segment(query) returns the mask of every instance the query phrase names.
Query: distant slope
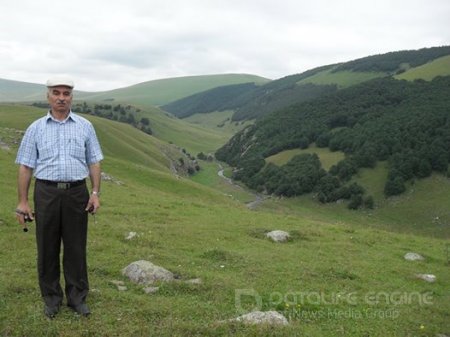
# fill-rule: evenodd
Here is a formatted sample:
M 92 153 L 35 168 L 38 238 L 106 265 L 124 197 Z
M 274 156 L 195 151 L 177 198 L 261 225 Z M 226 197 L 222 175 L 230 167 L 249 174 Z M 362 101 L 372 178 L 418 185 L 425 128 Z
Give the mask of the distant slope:
M 309 83 L 317 85 L 326 85 L 335 84 L 339 88 L 343 88 L 358 84 L 372 79 L 380 77 L 387 76 L 387 73 L 383 72 L 366 72 L 348 71 L 348 70 L 336 72 L 333 70 L 337 67 L 333 67 L 333 68 L 325 70 L 314 75 L 306 78 L 298 82 L 299 85 Z
M 223 74 L 219 75 L 193 76 L 174 78 L 163 79 L 146 82 L 127 87 L 104 92 L 92 93 L 86 93 L 78 96 L 79 99 L 100 101 L 107 100 L 113 100 L 116 102 L 125 102 L 144 105 L 150 105 L 159 106 L 215 87 L 234 84 L 253 82 L 259 84 L 266 83 L 270 80 L 255 75 L 239 74 Z
M 450 54 L 450 46 L 438 47 L 424 48 L 416 50 L 407 50 L 391 52 L 383 54 L 369 56 L 344 63 L 335 68 L 333 72 L 345 71 L 368 72 L 388 72 L 392 74 L 413 67 L 417 67 L 433 60 Z
M 404 183 L 412 179 L 427 177 L 434 171 L 447 173 L 450 154 L 449 109 L 450 103 L 450 77 L 438 77 L 429 82 L 423 81 L 407 82 L 388 78 L 376 79 L 338 91 L 334 94 L 292 106 L 257 120 L 255 124 L 239 132 L 222 148 L 216 154 L 217 158 L 237 168 L 235 178 L 240 179 L 251 187 L 282 195 L 299 195 L 302 186 L 297 190 L 295 178 L 301 167 L 315 175 L 308 183 L 311 191 L 315 189 L 328 188 L 327 193 L 339 185 L 338 177 L 341 183 L 345 183 L 360 167 L 373 167 L 377 161 L 389 160 L 390 168 L 385 187 L 386 195 L 401 194 L 404 190 Z M 341 151 L 347 154 L 346 159 L 330 171 L 332 177 L 322 170 L 317 158 L 295 157 L 280 169 L 273 165 L 265 165 L 265 158 L 285 150 L 297 148 L 306 148 L 314 142 L 321 147 L 328 147 L 333 151 Z
M 174 101 L 161 107 L 161 108 L 179 118 L 185 118 L 198 113 L 208 113 L 214 111 L 219 111 L 232 110 L 238 107 L 241 103 L 241 97 L 257 88 L 256 83 L 244 83 L 225 86 L 221 86 Z
M 400 74 L 394 77 L 398 79 L 413 80 L 418 79 L 431 80 L 437 76 L 446 76 L 450 75 L 450 54 L 449 56 L 445 56 L 434 60 L 430 62 L 414 68 L 412 68 Z
M 299 74 L 287 76 L 250 90 L 246 87 L 240 92 L 234 92 L 234 97 L 229 100 L 230 88 L 222 88 L 212 92 L 203 92 L 187 98 L 183 101 L 174 102 L 173 105 L 162 107 L 173 112 L 178 116 L 187 116 L 193 113 L 219 111 L 234 109 L 235 113 L 232 119 L 236 121 L 255 119 L 266 115 L 289 106 L 330 94 L 337 90 L 355 85 L 376 78 L 395 75 L 417 67 L 424 66 L 436 59 L 450 54 L 450 46 L 438 47 L 392 52 L 384 54 L 370 56 L 348 62 L 332 65 L 328 65 L 312 69 Z M 448 73 L 447 63 L 439 64 L 432 69 L 429 65 L 423 71 L 425 77 L 427 72 L 431 72 L 433 77 L 439 74 L 444 75 Z M 227 102 L 220 107 L 216 102 Z
M 23 82 L 4 79 L 0 79 L 0 102 L 7 102 L 26 101 L 41 100 L 45 99 L 45 92 L 46 88 L 44 85 L 32 83 Z
M 102 149 L 105 155 L 113 157 L 116 159 L 125 161 L 161 171 L 169 172 L 170 163 L 160 150 L 163 145 L 161 141 L 154 137 L 148 135 L 126 124 L 112 121 L 102 118 L 83 114 L 82 116 L 90 120 L 93 124 L 95 128 L 102 145 Z M 46 111 L 42 109 L 18 105 L 0 105 L 0 127 L 25 130 L 31 122 L 45 115 Z
M 248 120 L 256 118 L 278 109 L 332 92 L 336 90 L 336 85 L 314 85 L 309 83 L 300 85 L 296 83 L 305 78 L 332 67 L 333 66 L 326 66 L 313 69 L 300 74 L 290 75 L 277 80 L 272 81 L 263 85 L 250 87 L 249 85 L 243 86 L 226 86 L 217 88 L 190 96 L 162 107 L 162 108 L 183 118 L 192 114 L 218 111 L 235 110 L 232 120 L 237 121 Z
M 264 84 L 270 80 L 255 75 L 239 74 L 222 74 L 220 75 L 214 75 L 194 76 L 163 79 L 145 82 L 127 87 L 101 92 L 91 92 L 75 91 L 76 98 L 80 100 L 103 101 L 107 100 L 115 102 L 128 103 L 147 105 L 162 105 L 187 96 L 216 87 L 220 86 L 243 83 L 249 83 Z M 0 79 L 0 102 L 21 102 L 40 101 L 45 100 L 45 85 Z
M 139 117 L 147 117 L 150 121 L 150 125 L 154 136 L 164 141 L 176 144 L 178 146 L 187 150 L 192 154 L 195 155 L 200 152 L 204 152 L 206 153 L 213 152 L 218 148 L 227 142 L 230 136 L 229 132 L 225 130 L 223 131 L 216 129 L 215 130 L 199 125 L 195 125 L 179 119 L 155 107 L 142 107 L 142 111 Z

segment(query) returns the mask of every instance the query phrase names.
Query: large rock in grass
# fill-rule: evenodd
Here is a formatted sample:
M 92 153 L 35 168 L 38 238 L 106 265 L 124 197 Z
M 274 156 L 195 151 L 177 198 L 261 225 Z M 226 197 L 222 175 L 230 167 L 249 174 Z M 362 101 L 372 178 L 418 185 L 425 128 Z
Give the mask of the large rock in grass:
M 416 274 L 416 276 L 417 278 L 425 281 L 430 283 L 434 283 L 436 280 L 436 276 L 432 274 Z
M 268 232 L 265 236 L 275 242 L 286 242 L 290 237 L 289 233 L 279 230 L 273 230 L 275 231 Z
M 173 273 L 167 270 L 148 261 L 140 260 L 132 263 L 126 267 L 122 271 L 123 275 L 127 276 L 130 280 L 136 283 L 141 284 L 151 284 L 158 281 L 164 281 L 166 282 L 175 280 Z
M 408 261 L 420 261 L 424 260 L 424 257 L 417 253 L 411 252 L 404 254 L 404 259 Z
M 288 320 L 281 314 L 276 311 L 269 311 L 265 312 L 259 311 L 255 311 L 243 315 L 231 320 L 232 321 L 241 322 L 245 324 L 257 324 L 278 325 L 289 325 Z

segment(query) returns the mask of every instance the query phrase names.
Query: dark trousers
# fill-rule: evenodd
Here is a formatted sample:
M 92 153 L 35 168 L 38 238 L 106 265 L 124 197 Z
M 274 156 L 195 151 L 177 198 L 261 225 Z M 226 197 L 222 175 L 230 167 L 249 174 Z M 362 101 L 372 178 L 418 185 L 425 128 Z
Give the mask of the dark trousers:
M 60 255 L 61 241 L 63 245 L 63 267 L 65 283 L 65 292 L 68 305 L 76 305 L 85 301 L 89 289 L 87 273 L 86 252 L 87 230 L 88 215 L 85 209 L 90 195 L 85 184 L 65 190 L 36 181 L 34 193 L 34 197 L 38 259 L 37 263 L 39 283 L 42 297 L 47 305 L 51 306 L 60 305 L 63 299 L 63 293 L 60 283 Z

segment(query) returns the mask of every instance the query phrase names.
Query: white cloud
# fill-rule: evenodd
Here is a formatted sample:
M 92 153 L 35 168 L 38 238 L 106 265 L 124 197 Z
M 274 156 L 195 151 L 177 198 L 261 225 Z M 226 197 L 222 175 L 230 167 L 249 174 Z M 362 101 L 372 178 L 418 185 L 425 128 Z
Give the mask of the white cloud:
M 51 0 L 3 2 L 0 14 L 0 77 L 25 81 L 42 83 L 53 74 L 67 74 L 73 77 L 81 90 L 107 90 L 158 78 L 230 72 L 249 73 L 275 78 L 304 71 L 318 66 L 396 50 L 418 48 L 450 44 L 450 31 L 448 21 L 450 14 L 450 3 L 446 0 L 380 0 L 375 2 L 359 0 L 326 1 L 278 0 L 192 0 L 188 1 L 176 0 L 167 1 L 145 0 L 108 0 L 63 2 Z

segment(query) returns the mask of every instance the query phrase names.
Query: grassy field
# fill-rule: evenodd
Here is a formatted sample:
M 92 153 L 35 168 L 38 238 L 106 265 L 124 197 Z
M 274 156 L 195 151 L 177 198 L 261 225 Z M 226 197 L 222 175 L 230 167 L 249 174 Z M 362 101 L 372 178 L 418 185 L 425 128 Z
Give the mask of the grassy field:
M 184 97 L 219 86 L 252 82 L 259 84 L 264 84 L 271 80 L 254 75 L 244 74 L 220 74 L 218 75 L 190 76 L 164 79 L 149 81 L 122 88 L 101 92 L 85 92 L 76 90 L 76 96 L 83 100 L 114 103 L 122 103 L 159 106 Z M 41 100 L 46 90 L 45 85 L 0 79 L 0 102 L 19 102 Z
M 275 164 L 281 166 L 287 163 L 293 157 L 297 155 L 306 153 L 311 154 L 315 153 L 319 156 L 323 169 L 329 170 L 333 165 L 337 164 L 340 160 L 344 159 L 344 153 L 337 151 L 333 152 L 326 148 L 319 148 L 315 146 L 311 146 L 306 149 L 296 149 L 286 150 L 279 153 L 266 158 L 266 162 Z
M 116 89 L 104 92 L 90 93 L 80 93 L 80 99 L 99 101 L 110 99 L 114 99 L 114 101 L 125 102 L 144 105 L 154 105 L 159 106 L 215 87 L 227 85 L 254 82 L 257 84 L 264 84 L 270 80 L 255 75 L 239 74 L 222 74 L 218 75 L 190 76 L 149 81 L 123 88 Z
M 298 82 L 298 84 L 309 83 L 320 85 L 331 84 L 336 84 L 338 87 L 343 88 L 347 87 L 363 82 L 367 81 L 371 79 L 381 77 L 386 75 L 385 73 L 369 72 L 364 72 L 342 71 L 332 73 L 332 68 L 318 73 L 302 80 Z
M 207 128 L 219 133 L 226 133 L 230 137 L 237 132 L 241 130 L 246 126 L 252 123 L 252 121 L 231 122 L 231 118 L 235 111 L 230 110 L 230 111 L 219 111 L 208 113 L 199 113 L 195 114 L 183 119 L 184 121 Z
M 151 127 L 153 131 L 153 135 L 157 138 L 166 142 L 173 143 L 180 147 L 187 149 L 191 154 L 195 155 L 200 152 L 208 153 L 213 152 L 228 141 L 231 136 L 231 134 L 227 132 L 220 132 L 197 124 L 193 124 L 175 117 L 157 108 L 146 106 L 148 107 L 142 107 L 142 111 L 139 117 L 145 117 L 149 118 Z
M 398 79 L 403 79 L 411 81 L 417 79 L 422 79 L 430 81 L 437 76 L 446 76 L 450 75 L 450 56 L 446 56 L 439 58 L 432 61 L 423 65 L 410 69 L 403 73 L 395 76 L 394 77 Z
M 118 143 L 106 150 L 103 171 L 124 183 L 103 182 L 102 207 L 96 219 L 89 222 L 88 263 L 91 291 L 88 301 L 93 313 L 89 319 L 79 318 L 66 308 L 51 322 L 43 315 L 37 282 L 34 225 L 30 225 L 30 232 L 23 233 L 14 218 L 17 167 L 13 164 L 17 147 L 13 140 L 21 135 L 13 129 L 22 129 L 42 111 L 36 109 L 23 116 L 17 111 L 15 118 L 3 113 L 0 117 L 1 140 L 9 146 L 0 148 L 0 246 L 0 335 L 5 336 L 332 336 L 434 336 L 439 333 L 448 334 L 450 305 L 448 289 L 449 271 L 448 242 L 444 238 L 389 231 L 376 224 L 381 221 L 368 213 L 349 211 L 339 205 L 320 206 L 309 198 L 285 200 L 270 199 L 256 211 L 248 210 L 238 198 L 231 198 L 214 187 L 217 171 L 215 164 L 206 165 L 202 173 L 191 180 L 172 176 L 166 166 L 165 158 L 152 152 L 135 155 L 118 145 L 125 136 L 114 128 L 117 123 L 91 118 L 99 132 L 103 145 Z M 130 262 L 145 259 L 171 270 L 183 280 L 199 277 L 204 282 L 200 285 L 189 285 L 180 281 L 162 285 L 156 294 L 148 295 L 120 273 Z M 255 307 L 262 310 L 276 310 L 289 317 L 289 325 L 281 328 L 266 326 L 247 326 L 230 322 L 223 322 Z M 287 230 L 292 234 L 292 241 L 277 245 L 265 239 L 264 232 L 273 229 Z M 424 262 L 406 262 L 402 256 L 409 251 L 418 252 L 426 258 Z M 435 283 L 427 283 L 414 277 L 418 273 L 432 273 L 438 277 Z M 151 151 L 155 151 L 160 141 L 143 134 Z M 111 283 L 115 280 L 124 281 L 128 290 L 121 292 Z M 132 230 L 140 235 L 130 242 L 124 238 Z M 441 191 L 449 190 L 445 182 L 437 180 L 434 187 L 442 186 Z M 146 164 L 145 155 L 155 158 L 153 164 Z M 137 137 L 136 130 L 130 129 L 131 137 Z M 430 187 L 425 180 L 424 190 Z

